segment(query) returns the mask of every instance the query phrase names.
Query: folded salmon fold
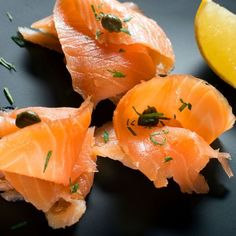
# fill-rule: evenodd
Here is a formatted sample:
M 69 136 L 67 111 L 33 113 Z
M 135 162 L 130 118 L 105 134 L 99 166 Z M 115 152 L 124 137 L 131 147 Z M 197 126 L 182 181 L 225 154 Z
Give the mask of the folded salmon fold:
M 85 98 L 91 96 L 95 105 L 100 101 L 107 98 L 114 98 L 122 95 L 142 80 L 148 80 L 157 74 L 166 74 L 174 67 L 175 57 L 170 41 L 162 29 L 158 26 L 156 22 L 140 13 L 134 5 L 129 3 L 123 3 L 113 0 L 99 1 L 71 0 L 58 0 L 55 5 L 53 15 L 38 21 L 31 25 L 32 29 L 24 28 L 20 27 L 19 30 L 25 39 L 48 48 L 63 52 L 65 56 L 67 68 L 71 75 L 74 90 L 79 93 Z M 101 22 L 97 17 L 98 14 L 111 15 L 117 18 L 121 21 L 126 32 L 111 32 L 104 28 Z
M 233 127 L 235 121 L 235 117 L 229 104 L 222 94 L 213 87 L 204 81 L 189 75 L 171 75 L 164 78 L 155 78 L 137 85 L 121 98 L 115 110 L 113 120 L 113 124 L 106 124 L 97 130 L 95 136 L 95 145 L 93 150 L 96 155 L 113 159 L 121 162 L 128 167 L 139 170 L 151 180 L 157 188 L 167 186 L 169 178 L 173 178 L 176 183 L 178 183 L 182 192 L 193 193 L 207 193 L 209 188 L 205 179 L 200 172 L 207 164 L 211 158 L 217 159 L 220 163 L 229 177 L 234 176 L 228 162 L 230 155 L 213 149 L 209 144 L 226 131 Z M 109 139 L 104 142 L 104 131 Z
M 36 208 L 45 212 L 49 225 L 54 228 L 59 228 L 69 226 L 77 222 L 84 213 L 86 209 L 85 197 L 89 192 L 93 183 L 94 172 L 96 172 L 96 157 L 92 153 L 92 147 L 94 143 L 94 128 L 88 128 L 90 124 L 93 105 L 88 99 L 82 104 L 80 108 L 54 108 L 32 107 L 6 112 L 1 114 L 1 123 L 0 158 L 0 170 L 10 185 L 14 189 L 23 196 L 24 200 L 33 204 Z M 21 128 L 17 127 L 15 122 L 19 115 L 28 111 L 34 112 L 41 118 L 40 122 Z M 4 128 L 7 122 L 7 128 L 5 132 Z

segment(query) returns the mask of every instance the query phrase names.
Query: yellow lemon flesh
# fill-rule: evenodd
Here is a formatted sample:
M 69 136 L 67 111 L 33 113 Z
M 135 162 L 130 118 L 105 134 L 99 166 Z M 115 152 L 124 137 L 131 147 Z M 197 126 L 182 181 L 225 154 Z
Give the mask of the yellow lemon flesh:
M 231 12 L 223 7 L 216 3 L 211 0 L 202 0 L 197 12 L 195 19 L 195 34 L 199 49 L 202 55 L 205 59 L 209 66 L 213 69 L 216 74 L 224 80 L 235 88 L 236 88 L 236 15 Z

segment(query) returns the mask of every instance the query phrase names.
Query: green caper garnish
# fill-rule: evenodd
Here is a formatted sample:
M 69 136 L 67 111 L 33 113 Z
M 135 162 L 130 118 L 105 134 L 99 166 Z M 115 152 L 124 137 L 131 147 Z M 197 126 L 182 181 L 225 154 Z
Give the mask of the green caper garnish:
M 117 16 L 110 14 L 106 14 L 102 16 L 101 23 L 104 29 L 108 30 L 110 32 L 121 32 L 122 26 L 122 22 Z
M 25 111 L 21 113 L 20 113 L 17 115 L 15 123 L 17 127 L 21 128 L 25 128 L 24 127 L 32 125 L 36 123 L 39 123 L 41 120 L 37 113 L 33 111 L 28 110 L 30 111 Z
M 142 114 L 137 111 L 135 107 L 133 107 L 134 110 L 137 114 L 139 116 L 138 121 L 138 125 L 141 126 L 145 126 L 149 127 L 156 126 L 158 124 L 164 122 L 161 120 L 169 120 L 170 118 L 165 117 L 163 113 L 159 113 L 156 109 L 157 108 L 153 107 L 148 106 L 147 109 L 144 110 Z

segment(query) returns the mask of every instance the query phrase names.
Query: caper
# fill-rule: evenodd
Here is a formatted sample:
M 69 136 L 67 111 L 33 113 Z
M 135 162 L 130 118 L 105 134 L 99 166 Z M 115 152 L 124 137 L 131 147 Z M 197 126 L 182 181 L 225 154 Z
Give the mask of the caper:
M 41 120 L 37 113 L 33 111 L 28 110 L 30 111 L 25 111 L 21 113 L 20 113 L 17 115 L 15 123 L 17 127 L 22 128 L 32 125 L 36 123 L 39 123 Z
M 134 110 L 137 114 L 139 116 L 138 121 L 138 125 L 141 126 L 145 126 L 149 127 L 156 126 L 160 122 L 163 126 L 164 124 L 162 120 L 168 120 L 171 118 L 164 117 L 164 114 L 157 111 L 155 107 L 152 107 L 148 106 L 147 109 L 144 110 L 142 114 L 138 112 L 135 108 L 134 106 L 133 108 Z
M 104 29 L 108 30 L 110 32 L 121 32 L 122 26 L 122 22 L 117 16 L 110 14 L 106 14 L 102 16 L 101 23 Z
M 139 126 L 153 126 L 157 125 L 159 121 L 159 117 L 155 114 L 157 114 L 157 111 L 155 107 L 152 107 L 148 106 L 148 108 L 143 111 L 143 113 L 139 116 L 138 123 Z
M 142 114 L 148 114 L 153 113 L 157 113 L 157 111 L 155 107 L 152 107 L 148 106 L 147 109 L 144 110 Z

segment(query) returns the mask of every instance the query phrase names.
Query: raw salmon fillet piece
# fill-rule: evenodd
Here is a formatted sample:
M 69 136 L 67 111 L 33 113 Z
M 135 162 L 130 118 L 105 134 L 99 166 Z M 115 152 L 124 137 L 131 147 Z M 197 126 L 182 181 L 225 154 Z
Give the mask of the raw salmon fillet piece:
M 215 158 L 219 160 L 228 176 L 232 176 L 233 174 L 226 159 L 230 159 L 230 155 L 226 153 L 220 153 L 219 150 L 214 150 L 208 145 L 224 132 L 232 127 L 235 121 L 235 117 L 232 113 L 232 109 L 223 95 L 212 86 L 208 84 L 204 81 L 188 75 L 172 75 L 164 78 L 154 78 L 151 80 L 137 85 L 126 94 L 120 101 L 114 113 L 113 121 L 113 125 L 107 124 L 96 131 L 96 144 L 93 149 L 95 154 L 100 156 L 107 157 L 120 161 L 125 165 L 131 168 L 140 170 L 143 173 L 154 183 L 156 187 L 163 187 L 168 185 L 168 178 L 172 177 L 179 185 L 182 192 L 188 192 L 205 193 L 209 190 L 206 182 L 200 171 L 204 168 L 211 158 Z M 103 136 L 105 131 L 108 132 L 109 141 L 104 143 Z
M 23 28 L 19 28 L 19 30 L 26 40 L 40 44 L 41 40 L 41 45 L 58 51 L 62 50 L 65 55 L 66 63 L 68 69 L 71 75 L 74 90 L 79 93 L 85 98 L 91 96 L 95 105 L 100 101 L 107 98 L 113 99 L 119 97 L 142 80 L 148 80 L 157 74 L 167 74 L 173 67 L 175 59 L 171 44 L 165 33 L 154 21 L 140 13 L 133 4 L 123 4 L 114 0 L 106 1 L 89 1 L 81 0 L 79 1 L 61 0 L 56 2 L 53 15 L 32 24 L 33 29 Z M 105 30 L 101 31 L 101 22 L 97 21 L 91 6 L 94 6 L 96 11 L 115 15 L 121 19 L 131 17 L 129 22 L 123 22 L 124 26 L 129 28 L 130 35 L 123 33 L 112 33 Z M 57 37 L 61 45 L 55 40 Z M 100 36 L 97 35 L 100 30 Z
M 166 124 L 172 121 L 179 122 L 178 126 L 187 128 L 197 133 L 206 140 L 209 144 L 211 143 L 224 132 L 232 128 L 235 121 L 235 117 L 232 112 L 232 109 L 225 97 L 213 86 L 202 80 L 189 75 L 171 75 L 162 78 L 156 77 L 149 81 L 141 83 L 127 93 L 119 104 L 114 114 L 114 122 L 118 125 L 127 123 L 127 119 L 133 120 L 137 120 L 137 114 L 134 109 L 139 112 L 142 113 L 148 106 L 156 108 L 159 113 L 163 113 L 165 117 L 169 118 L 171 120 L 162 120 Z M 125 128 L 126 133 L 130 132 Z M 119 128 L 117 125 L 117 131 Z
M 25 40 L 33 43 L 38 44 L 49 49 L 51 49 L 59 52 L 62 53 L 61 47 L 55 27 L 53 18 L 53 14 L 49 16 L 44 18 L 38 21 L 34 22 L 31 26 L 31 28 L 25 27 L 19 27 L 18 30 L 21 34 Z M 129 9 L 137 12 L 142 13 L 142 12 L 137 5 L 131 2 L 125 2 L 121 4 Z
M 45 212 L 49 225 L 54 228 L 59 228 L 69 226 L 79 221 L 86 209 L 85 197 L 89 192 L 93 183 L 93 177 L 96 170 L 96 158 L 92 153 L 92 147 L 94 143 L 94 128 L 88 128 L 90 124 L 93 105 L 88 99 L 82 104 L 80 108 L 53 108 L 33 107 L 16 110 L 12 112 L 2 114 L 1 124 L 0 128 L 2 137 L 0 141 L 1 152 L 0 165 L 0 170 L 6 179 L 15 190 L 23 196 L 26 201 L 34 205 L 36 208 Z M 20 129 L 13 122 L 9 122 L 12 126 L 10 130 L 7 127 L 7 132 L 4 131 L 4 122 L 8 122 L 9 119 L 15 121 L 18 115 L 26 111 L 33 111 L 37 113 L 41 120 L 40 122 Z M 49 150 L 52 154 L 48 160 L 47 157 Z

